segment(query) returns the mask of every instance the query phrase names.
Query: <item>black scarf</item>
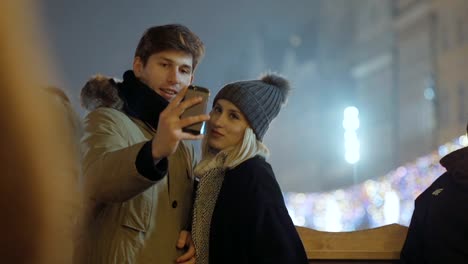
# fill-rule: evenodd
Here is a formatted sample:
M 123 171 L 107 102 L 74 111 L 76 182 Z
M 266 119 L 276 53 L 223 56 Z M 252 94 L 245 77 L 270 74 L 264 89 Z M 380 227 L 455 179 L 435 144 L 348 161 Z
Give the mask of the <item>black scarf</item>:
M 129 70 L 123 74 L 123 82 L 119 83 L 118 84 L 119 95 L 124 102 L 123 110 L 129 115 L 142 121 L 150 125 L 153 129 L 157 128 L 160 113 L 166 108 L 169 102 L 154 91 L 142 82 L 136 78 L 133 71 Z

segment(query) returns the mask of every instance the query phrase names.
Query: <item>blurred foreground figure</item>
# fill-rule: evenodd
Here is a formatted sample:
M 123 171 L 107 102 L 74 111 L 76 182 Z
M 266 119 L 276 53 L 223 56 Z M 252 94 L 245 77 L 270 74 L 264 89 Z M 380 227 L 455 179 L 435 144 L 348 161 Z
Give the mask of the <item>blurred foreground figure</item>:
M 1 263 L 72 263 L 76 223 L 79 223 L 81 198 L 79 190 L 80 162 L 77 140 L 80 134 L 79 121 L 63 91 L 55 88 L 43 88 L 52 79 L 45 52 L 41 45 L 39 28 L 32 28 L 37 22 L 32 1 L 20 0 L 10 1 L 2 1 L 2 13 L 0 19 L 0 95 L 2 102 L 0 106 L 0 122 L 2 126 L 2 133 L 0 139 L 0 165 L 2 174 L 0 178 L 0 209 L 2 213 L 0 224 L 4 229 L 0 241 Z

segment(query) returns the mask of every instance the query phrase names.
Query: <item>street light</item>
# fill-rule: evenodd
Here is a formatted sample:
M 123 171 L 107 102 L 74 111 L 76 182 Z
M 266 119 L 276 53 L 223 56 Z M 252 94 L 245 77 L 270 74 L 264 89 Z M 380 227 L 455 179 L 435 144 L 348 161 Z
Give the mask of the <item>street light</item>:
M 357 135 L 357 131 L 360 125 L 359 116 L 359 110 L 353 106 L 349 106 L 344 109 L 343 116 L 343 123 L 342 123 L 344 130 L 345 159 L 349 164 L 353 165 L 353 181 L 355 185 L 357 182 L 357 163 L 360 159 L 360 143 Z
M 345 159 L 348 163 L 352 164 L 356 164 L 360 159 L 360 144 L 359 140 L 357 136 L 357 131 L 360 125 L 359 116 L 359 110 L 353 106 L 349 106 L 344 109 L 343 125 L 344 131 L 345 129 L 344 135 L 345 155 Z

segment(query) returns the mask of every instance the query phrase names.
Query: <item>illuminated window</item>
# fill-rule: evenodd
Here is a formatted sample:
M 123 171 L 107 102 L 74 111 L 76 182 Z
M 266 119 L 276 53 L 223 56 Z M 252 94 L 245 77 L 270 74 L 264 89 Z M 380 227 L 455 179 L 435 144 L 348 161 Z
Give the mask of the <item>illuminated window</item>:
M 456 25 L 457 39 L 457 43 L 458 45 L 462 45 L 465 41 L 464 26 L 464 21 L 460 18 L 459 17 L 456 21 Z
M 466 103 L 468 100 L 467 94 L 464 83 L 462 81 L 459 85 L 458 90 L 458 120 L 461 124 L 465 124 L 468 118 L 468 113 L 466 105 Z
M 441 126 L 447 126 L 449 123 L 450 115 L 449 102 L 449 98 L 446 93 L 444 93 L 441 91 L 442 92 L 439 97 L 438 106 L 439 108 L 438 113 L 438 121 Z

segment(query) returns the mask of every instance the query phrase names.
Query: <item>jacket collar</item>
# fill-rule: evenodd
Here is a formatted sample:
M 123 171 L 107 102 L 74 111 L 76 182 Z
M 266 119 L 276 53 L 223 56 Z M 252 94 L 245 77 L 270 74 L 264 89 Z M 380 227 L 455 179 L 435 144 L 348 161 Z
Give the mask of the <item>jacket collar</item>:
M 153 90 L 136 78 L 133 71 L 129 70 L 124 73 L 123 78 L 123 82 L 117 84 L 120 96 L 124 102 L 123 109 L 128 115 L 138 119 L 150 125 L 153 129 L 157 128 L 160 113 L 166 108 L 169 102 L 158 94 Z
M 442 166 L 444 166 L 448 172 L 452 172 L 451 174 L 454 181 L 465 186 L 468 186 L 468 147 L 464 147 L 449 154 L 442 158 L 440 162 Z

